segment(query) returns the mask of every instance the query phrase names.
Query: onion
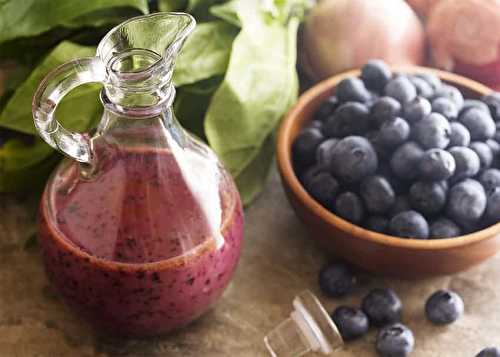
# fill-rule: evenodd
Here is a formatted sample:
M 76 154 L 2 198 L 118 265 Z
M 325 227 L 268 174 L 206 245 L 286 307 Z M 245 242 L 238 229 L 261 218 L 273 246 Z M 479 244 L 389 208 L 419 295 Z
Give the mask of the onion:
M 417 14 L 424 17 L 428 16 L 434 5 L 438 3 L 438 2 L 442 0 L 407 0 L 407 1 Z
M 301 39 L 301 64 L 305 71 L 315 80 L 323 79 L 337 73 L 364 65 L 369 59 L 376 58 L 384 60 L 390 64 L 404 65 L 415 64 L 421 64 L 424 58 L 425 46 L 425 39 L 423 27 L 416 15 L 405 1 L 401 0 L 323 0 L 311 11 L 306 20 Z
M 500 87 L 500 0 L 441 0 L 432 10 L 428 19 L 427 30 L 431 44 L 433 61 L 436 66 L 465 75 L 494 87 Z

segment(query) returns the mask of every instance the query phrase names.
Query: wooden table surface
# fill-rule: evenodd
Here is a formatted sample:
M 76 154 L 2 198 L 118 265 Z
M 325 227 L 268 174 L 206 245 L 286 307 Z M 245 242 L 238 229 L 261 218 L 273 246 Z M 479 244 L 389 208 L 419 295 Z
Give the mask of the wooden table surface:
M 289 314 L 294 295 L 305 289 L 312 289 L 330 311 L 338 304 L 359 304 L 362 297 L 371 287 L 390 286 L 398 292 L 404 302 L 404 322 L 413 329 L 416 339 L 416 349 L 412 356 L 433 357 L 473 357 L 483 346 L 496 344 L 500 347 L 500 256 L 470 271 L 454 276 L 418 281 L 402 281 L 367 276 L 363 278 L 358 292 L 349 298 L 338 300 L 328 299 L 319 292 L 317 284 L 318 270 L 329 258 L 309 240 L 305 229 L 295 216 L 285 198 L 277 175 L 274 171 L 263 194 L 246 212 L 246 234 L 243 254 L 235 278 L 216 307 L 193 325 L 168 337 L 148 340 L 127 340 L 99 337 L 64 306 L 49 285 L 42 268 L 37 245 L 25 247 L 25 241 L 34 231 L 34 197 L 0 196 L 0 357 L 111 356 L 177 356 L 190 357 L 241 356 L 246 357 L 267 356 L 262 343 L 265 333 Z M 452 288 L 463 296 L 466 307 L 465 315 L 453 325 L 446 327 L 434 327 L 424 319 L 423 308 L 425 298 L 435 290 L 444 287 Z M 334 356 L 347 357 L 374 356 L 375 329 L 366 338 L 349 344 Z

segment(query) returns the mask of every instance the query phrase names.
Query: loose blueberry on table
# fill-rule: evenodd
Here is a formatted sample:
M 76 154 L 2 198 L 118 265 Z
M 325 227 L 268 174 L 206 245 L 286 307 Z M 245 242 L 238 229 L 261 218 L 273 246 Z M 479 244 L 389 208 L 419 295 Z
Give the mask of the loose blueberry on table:
M 425 305 L 425 310 L 428 320 L 437 325 L 449 324 L 457 320 L 464 312 L 464 304 L 462 298 L 457 293 L 447 290 L 439 290 L 429 297 Z
M 384 327 L 379 331 L 376 341 L 376 350 L 381 357 L 407 357 L 413 350 L 415 342 L 412 331 L 404 325 L 400 323 L 394 323 L 396 324 L 391 324 Z
M 363 298 L 361 308 L 368 317 L 371 324 L 375 326 L 383 326 L 392 323 L 398 322 L 401 320 L 402 306 L 402 302 L 393 289 L 379 288 L 372 290 L 368 295 Z
M 342 80 L 314 114 L 314 124 L 306 126 L 294 141 L 292 149 L 294 168 L 306 191 L 323 206 L 347 221 L 379 233 L 387 233 L 406 239 L 435 239 L 450 238 L 477 231 L 500 221 L 500 93 L 492 93 L 479 99 L 465 98 L 458 89 L 443 82 L 433 73 L 410 74 L 393 73 L 385 63 L 379 60 L 372 60 L 362 67 L 360 78 L 351 77 Z
M 331 317 L 338 329 L 342 337 L 346 341 L 353 340 L 363 336 L 368 332 L 369 328 L 369 322 L 368 318 L 364 312 L 360 309 L 346 306 L 340 306 L 332 313 Z
M 500 348 L 494 347 L 486 347 L 477 354 L 476 357 L 500 357 Z
M 351 271 L 350 267 L 347 264 L 340 262 L 334 262 L 327 265 L 320 271 L 319 278 L 319 286 L 325 295 L 336 298 L 344 296 L 352 292 L 356 284 L 357 279 Z

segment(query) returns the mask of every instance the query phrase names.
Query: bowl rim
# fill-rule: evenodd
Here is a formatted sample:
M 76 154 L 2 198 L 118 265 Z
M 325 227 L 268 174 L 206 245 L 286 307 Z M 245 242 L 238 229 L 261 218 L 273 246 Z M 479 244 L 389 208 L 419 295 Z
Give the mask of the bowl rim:
M 325 222 L 361 240 L 392 247 L 404 248 L 418 250 L 441 250 L 461 247 L 477 243 L 500 233 L 500 222 L 479 231 L 457 237 L 425 240 L 402 238 L 372 231 L 349 222 L 329 211 L 309 195 L 298 179 L 292 166 L 291 155 L 291 147 L 292 143 L 291 132 L 304 108 L 313 100 L 326 92 L 332 90 L 344 78 L 360 75 L 360 69 L 354 69 L 330 77 L 316 84 L 304 92 L 286 115 L 279 128 L 277 140 L 277 164 L 284 184 L 308 211 Z M 442 80 L 465 88 L 480 95 L 485 95 L 494 91 L 486 86 L 465 77 L 448 72 L 426 67 L 416 66 L 390 66 L 394 72 L 417 73 L 431 73 L 436 75 Z M 303 116 L 299 122 L 306 122 L 312 118 Z

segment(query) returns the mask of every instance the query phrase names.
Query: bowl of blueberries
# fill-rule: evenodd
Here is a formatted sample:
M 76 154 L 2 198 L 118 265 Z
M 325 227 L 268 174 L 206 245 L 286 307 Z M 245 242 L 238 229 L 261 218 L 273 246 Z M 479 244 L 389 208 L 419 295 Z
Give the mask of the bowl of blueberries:
M 500 94 L 472 80 L 450 73 L 422 67 L 405 67 L 391 68 L 381 60 L 371 60 L 360 69 L 335 76 L 316 85 L 303 94 L 284 120 L 279 131 L 277 146 L 278 166 L 286 194 L 297 215 L 310 229 L 312 238 L 337 255 L 368 270 L 401 277 L 421 277 L 454 273 L 468 268 L 494 255 L 500 248 L 500 137 Z

